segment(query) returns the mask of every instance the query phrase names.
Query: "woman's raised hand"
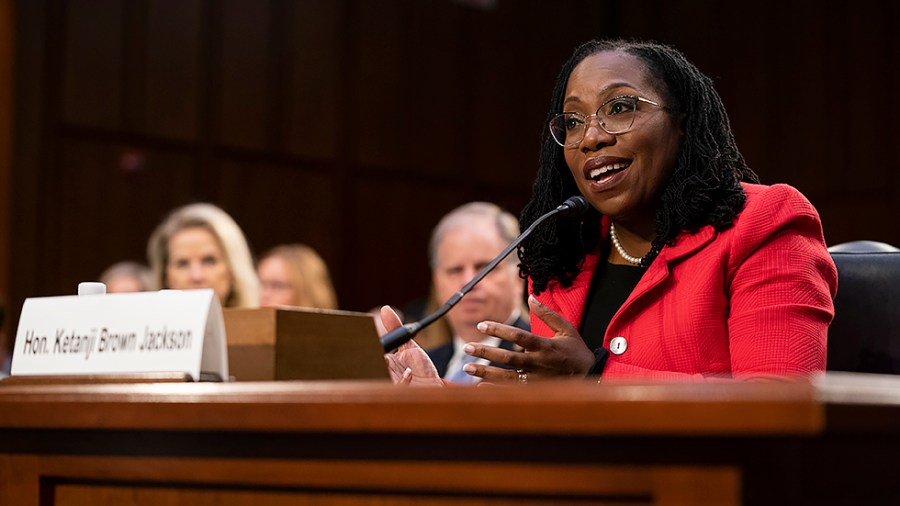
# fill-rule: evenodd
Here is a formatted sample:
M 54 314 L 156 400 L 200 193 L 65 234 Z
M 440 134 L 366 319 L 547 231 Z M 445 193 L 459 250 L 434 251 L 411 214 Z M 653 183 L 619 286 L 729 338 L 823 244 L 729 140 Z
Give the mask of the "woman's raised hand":
M 397 384 L 430 385 L 444 385 L 428 355 L 416 344 L 413 339 L 400 346 L 395 352 L 384 354 L 385 359 L 392 381 Z M 380 311 L 380 318 L 375 318 L 376 327 L 380 336 L 401 326 L 402 322 L 396 313 L 388 306 L 383 306 Z
M 512 351 L 494 347 L 471 343 L 464 348 L 465 352 L 473 356 L 483 358 L 493 363 L 504 364 L 513 370 L 477 364 L 467 364 L 466 369 L 469 373 L 482 378 L 485 382 L 500 383 L 517 382 L 526 383 L 530 380 L 542 378 L 584 376 L 594 364 L 595 358 L 593 353 L 587 346 L 574 326 L 530 295 L 529 304 L 532 314 L 540 319 L 556 332 L 551 340 L 514 327 L 494 322 L 482 322 L 478 324 L 478 330 L 487 335 L 496 336 L 520 346 L 525 351 Z

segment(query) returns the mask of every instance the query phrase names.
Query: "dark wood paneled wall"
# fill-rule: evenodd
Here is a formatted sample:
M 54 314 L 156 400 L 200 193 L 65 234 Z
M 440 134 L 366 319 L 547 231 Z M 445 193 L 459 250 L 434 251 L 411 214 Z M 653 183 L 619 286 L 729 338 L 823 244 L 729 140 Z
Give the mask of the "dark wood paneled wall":
M 0 301 L 6 306 L 10 287 L 9 272 L 11 241 L 10 224 L 12 207 L 10 203 L 11 192 L 12 150 L 13 93 L 13 82 L 12 77 L 14 61 L 14 38 L 13 5 L 12 0 L 0 0 Z M 9 325 L 8 321 L 2 321 L 0 325 L 0 357 L 5 348 Z
M 492 200 L 517 213 L 527 199 L 536 165 L 538 141 L 556 72 L 578 42 L 601 35 L 652 38 L 677 45 L 718 83 L 746 158 L 766 181 L 797 185 L 820 208 L 829 243 L 864 238 L 900 243 L 900 229 L 893 220 L 900 206 L 897 170 L 900 160 L 892 119 L 899 108 L 900 7 L 893 2 L 753 2 L 630 0 L 525 1 L 459 2 L 448 0 L 32 0 L 17 3 L 15 222 L 10 268 L 12 304 L 18 305 L 25 296 L 72 293 L 78 281 L 95 278 L 110 262 L 144 258 L 147 235 L 172 207 L 206 199 L 222 206 L 242 225 L 256 253 L 279 243 L 300 241 L 317 248 L 332 268 L 342 307 L 361 311 L 382 303 L 401 304 L 427 291 L 426 240 L 435 221 L 452 207 L 473 199 Z

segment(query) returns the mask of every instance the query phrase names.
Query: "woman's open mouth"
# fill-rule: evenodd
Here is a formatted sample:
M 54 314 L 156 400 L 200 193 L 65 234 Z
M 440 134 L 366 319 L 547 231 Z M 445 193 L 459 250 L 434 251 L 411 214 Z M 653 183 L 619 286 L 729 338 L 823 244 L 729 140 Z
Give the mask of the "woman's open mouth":
M 608 179 L 613 176 L 614 173 L 625 169 L 630 166 L 630 163 L 619 162 L 621 163 L 616 163 L 597 168 L 591 169 L 588 173 L 588 179 L 599 182 Z
M 602 190 L 618 181 L 631 165 L 632 161 L 626 159 L 606 157 L 599 157 L 587 161 L 584 166 L 583 170 L 585 179 L 590 180 L 590 186 L 596 191 Z

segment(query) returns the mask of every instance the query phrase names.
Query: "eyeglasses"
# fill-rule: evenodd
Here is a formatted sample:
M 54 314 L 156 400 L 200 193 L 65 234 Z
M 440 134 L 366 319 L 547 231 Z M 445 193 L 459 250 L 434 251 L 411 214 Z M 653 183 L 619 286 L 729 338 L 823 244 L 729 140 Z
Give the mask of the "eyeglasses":
M 625 95 L 615 97 L 603 103 L 594 114 L 587 116 L 577 112 L 565 112 L 554 117 L 549 123 L 550 132 L 554 140 L 561 146 L 571 148 L 578 146 L 583 139 L 587 129 L 587 124 L 591 117 L 597 117 L 600 127 L 609 134 L 621 134 L 630 130 L 633 126 L 639 102 L 650 104 L 659 107 L 663 106 L 651 100 L 636 96 Z

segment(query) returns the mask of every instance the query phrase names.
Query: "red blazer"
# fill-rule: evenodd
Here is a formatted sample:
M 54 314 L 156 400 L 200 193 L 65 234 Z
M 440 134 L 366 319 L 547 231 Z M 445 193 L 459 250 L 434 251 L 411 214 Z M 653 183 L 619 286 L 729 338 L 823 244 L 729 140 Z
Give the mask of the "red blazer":
M 748 201 L 730 229 L 718 234 L 709 225 L 692 234 L 682 233 L 673 246 L 665 246 L 608 325 L 603 346 L 609 349 L 612 338 L 623 336 L 627 345 L 621 354 L 611 354 L 602 378 L 684 379 L 807 376 L 825 369 L 827 328 L 833 317 L 833 300 L 837 286 L 837 271 L 824 241 L 821 223 L 816 210 L 798 190 L 786 185 L 770 186 L 743 184 Z M 581 271 L 568 289 L 554 282 L 537 298 L 579 329 L 591 280 L 599 258 L 599 249 L 586 257 Z M 555 334 L 545 323 L 532 314 L 532 332 L 549 338 Z M 608 220 L 604 218 L 601 230 L 605 241 L 608 234 Z

